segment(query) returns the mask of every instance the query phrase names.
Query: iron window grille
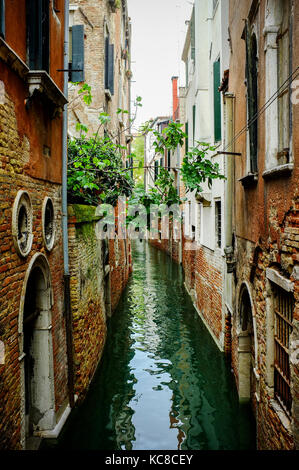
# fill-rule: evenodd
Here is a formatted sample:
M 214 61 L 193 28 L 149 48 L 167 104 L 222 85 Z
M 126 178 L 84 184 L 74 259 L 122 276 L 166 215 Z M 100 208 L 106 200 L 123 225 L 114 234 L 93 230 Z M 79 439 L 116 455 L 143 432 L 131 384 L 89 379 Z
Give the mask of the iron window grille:
M 275 333 L 274 340 L 275 344 L 274 363 L 274 391 L 275 397 L 279 402 L 288 415 L 291 415 L 292 400 L 290 388 L 290 374 L 289 351 L 290 336 L 293 329 L 292 320 L 293 322 L 294 299 L 292 294 L 277 286 L 276 285 L 275 292 L 274 306 L 275 318 Z
M 221 248 L 222 237 L 221 233 L 222 229 L 221 222 L 221 201 L 216 201 L 215 204 L 215 223 L 216 237 L 216 241 L 217 247 Z

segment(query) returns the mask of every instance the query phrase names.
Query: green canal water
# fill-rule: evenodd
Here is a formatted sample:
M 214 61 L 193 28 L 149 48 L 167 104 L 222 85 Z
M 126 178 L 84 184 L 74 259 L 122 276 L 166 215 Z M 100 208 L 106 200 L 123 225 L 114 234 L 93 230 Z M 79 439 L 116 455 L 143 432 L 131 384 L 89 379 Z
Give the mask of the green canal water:
M 74 409 L 58 441 L 47 445 L 58 449 L 119 450 L 203 450 L 255 449 L 255 430 L 250 408 L 246 405 L 240 405 L 229 364 L 219 351 L 194 308 L 190 299 L 184 288 L 182 270 L 168 256 L 143 242 L 136 242 L 133 251 L 134 271 L 117 309 L 109 323 L 109 332 L 103 357 L 86 398 L 82 405 Z

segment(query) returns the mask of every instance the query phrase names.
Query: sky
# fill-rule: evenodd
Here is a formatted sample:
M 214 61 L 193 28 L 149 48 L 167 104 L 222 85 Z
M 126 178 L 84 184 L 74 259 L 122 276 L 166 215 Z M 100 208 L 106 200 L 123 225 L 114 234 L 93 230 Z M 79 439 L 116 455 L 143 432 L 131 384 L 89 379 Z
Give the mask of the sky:
M 184 65 L 181 59 L 187 29 L 186 20 L 190 20 L 193 3 L 188 0 L 128 0 L 128 10 L 132 25 L 131 67 L 133 72 L 132 83 L 132 101 L 137 96 L 141 96 L 143 106 L 139 108 L 134 126 L 138 126 L 142 123 L 157 116 L 172 115 L 172 93 L 171 76 L 178 76 L 183 80 L 178 84 L 184 86 L 185 76 Z

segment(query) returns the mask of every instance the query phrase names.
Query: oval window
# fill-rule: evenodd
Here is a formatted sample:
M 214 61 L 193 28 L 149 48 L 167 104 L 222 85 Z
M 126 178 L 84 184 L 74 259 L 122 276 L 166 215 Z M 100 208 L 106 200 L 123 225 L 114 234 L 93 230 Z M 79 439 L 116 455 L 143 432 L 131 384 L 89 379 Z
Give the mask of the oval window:
M 55 234 L 54 207 L 52 199 L 48 197 L 46 197 L 43 204 L 42 214 L 43 236 L 44 242 L 46 247 L 49 251 L 53 249 L 54 244 Z
M 20 190 L 17 194 L 13 207 L 12 222 L 12 232 L 14 245 L 17 252 L 20 256 L 25 257 L 29 254 L 32 246 L 33 237 L 32 230 L 32 208 L 30 198 L 27 192 Z

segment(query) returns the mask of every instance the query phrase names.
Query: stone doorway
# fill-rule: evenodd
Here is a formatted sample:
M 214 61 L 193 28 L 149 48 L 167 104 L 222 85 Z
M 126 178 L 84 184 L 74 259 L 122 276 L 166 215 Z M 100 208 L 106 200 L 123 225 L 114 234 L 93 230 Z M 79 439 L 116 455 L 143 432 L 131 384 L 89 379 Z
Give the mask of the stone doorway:
M 255 412 L 256 402 L 256 357 L 255 336 L 254 319 L 252 311 L 252 306 L 249 292 L 247 286 L 243 285 L 240 292 L 239 301 L 238 343 L 239 381 L 239 397 L 241 402 L 251 401 L 254 413 Z
M 49 267 L 45 255 L 35 255 L 28 268 L 24 283 L 23 290 L 20 320 L 21 335 L 22 367 L 23 415 L 23 426 L 22 433 L 25 447 L 28 447 L 28 442 L 41 431 L 52 430 L 55 426 L 55 408 L 53 362 L 52 333 L 51 334 L 52 323 L 51 312 L 52 300 L 51 283 Z

